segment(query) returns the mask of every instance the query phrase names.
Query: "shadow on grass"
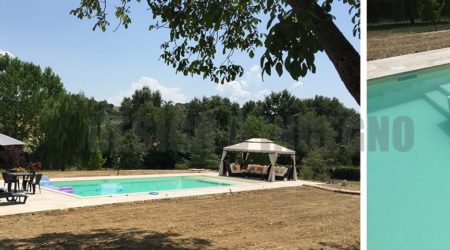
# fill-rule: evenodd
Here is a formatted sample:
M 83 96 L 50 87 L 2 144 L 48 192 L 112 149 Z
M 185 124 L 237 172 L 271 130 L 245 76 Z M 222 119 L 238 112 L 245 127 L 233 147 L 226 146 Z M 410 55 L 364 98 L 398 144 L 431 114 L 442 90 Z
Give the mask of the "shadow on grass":
M 126 230 L 114 229 L 105 229 L 103 230 L 97 230 L 86 233 L 81 233 L 77 234 L 68 232 L 43 234 L 33 238 L 11 239 L 1 239 L 1 248 L 12 249 L 32 248 L 49 249 L 99 249 L 103 248 L 114 249 L 202 249 L 207 248 L 212 244 L 209 240 L 197 238 L 183 238 L 179 233 L 165 232 L 156 232 L 133 229 Z

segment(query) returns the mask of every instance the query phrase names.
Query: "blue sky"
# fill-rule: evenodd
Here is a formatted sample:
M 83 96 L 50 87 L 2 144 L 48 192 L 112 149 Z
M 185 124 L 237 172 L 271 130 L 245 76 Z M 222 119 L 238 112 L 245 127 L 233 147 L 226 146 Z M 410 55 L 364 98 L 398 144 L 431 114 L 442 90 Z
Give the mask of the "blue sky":
M 233 60 L 243 66 L 246 72 L 242 78 L 222 86 L 201 78 L 176 74 L 174 70 L 159 59 L 161 43 L 167 40 L 168 34 L 167 30 L 148 31 L 148 26 L 153 22 L 144 3 L 133 9 L 133 22 L 128 29 L 122 28 L 115 32 L 92 31 L 93 21 L 81 21 L 68 13 L 75 8 L 80 1 L 45 0 L 39 1 L 11 0 L 1 0 L 0 5 L 0 53 L 7 51 L 20 59 L 33 62 L 44 67 L 49 66 L 61 77 L 66 89 L 72 92 L 84 92 L 87 96 L 102 100 L 107 100 L 117 105 L 124 96 L 130 96 L 134 90 L 146 85 L 161 91 L 164 99 L 176 102 L 185 102 L 195 97 L 218 95 L 229 98 L 242 104 L 248 100 L 262 99 L 266 93 L 288 89 L 297 97 L 306 98 L 321 95 L 338 98 L 348 107 L 359 109 L 357 104 L 346 90 L 333 66 L 324 53 L 316 55 L 317 74 L 310 73 L 297 83 L 286 73 L 280 78 L 275 74 L 270 77 L 266 75 L 263 82 L 260 77 L 259 58 L 263 50 L 258 50 L 253 60 L 245 54 L 236 53 Z M 352 24 L 348 12 L 349 6 L 335 1 L 333 14 L 336 18 L 335 23 L 359 52 L 359 39 L 352 37 Z

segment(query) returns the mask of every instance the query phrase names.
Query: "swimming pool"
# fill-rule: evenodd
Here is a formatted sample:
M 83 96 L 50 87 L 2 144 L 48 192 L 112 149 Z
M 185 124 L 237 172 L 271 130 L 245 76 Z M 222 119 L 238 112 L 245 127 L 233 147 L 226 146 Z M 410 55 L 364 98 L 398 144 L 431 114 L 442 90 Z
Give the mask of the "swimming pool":
M 83 197 L 101 196 L 108 195 L 139 193 L 147 192 L 150 194 L 157 194 L 157 192 L 162 191 L 184 189 L 204 188 L 215 187 L 230 186 L 236 184 L 236 182 L 228 181 L 209 177 L 197 176 L 175 176 L 171 177 L 158 177 L 136 178 L 110 179 L 83 180 L 69 181 L 55 181 L 48 184 L 47 188 L 53 189 L 58 191 L 72 194 Z
M 450 211 L 450 113 L 449 105 L 450 86 L 450 65 L 436 67 L 372 80 L 368 84 L 368 117 L 367 122 L 368 144 L 377 146 L 367 149 L 367 164 L 367 217 L 368 233 L 367 244 L 370 249 L 446 249 L 450 244 L 448 234 Z M 395 137 L 399 135 L 402 141 L 411 140 L 410 135 L 414 137 L 404 149 L 395 143 Z M 406 123 L 402 124 L 397 128 L 395 123 L 399 118 L 410 122 L 413 126 L 413 131 L 406 129 Z

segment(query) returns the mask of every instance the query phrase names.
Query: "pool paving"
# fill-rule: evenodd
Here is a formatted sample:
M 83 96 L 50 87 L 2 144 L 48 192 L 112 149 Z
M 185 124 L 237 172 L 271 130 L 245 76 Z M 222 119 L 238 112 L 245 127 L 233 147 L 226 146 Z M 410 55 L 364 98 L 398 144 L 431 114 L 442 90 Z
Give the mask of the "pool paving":
M 417 53 L 393 57 L 371 61 L 367 62 L 367 80 L 383 77 L 403 73 L 417 70 L 446 64 L 450 64 L 450 48 L 443 48 L 445 49 L 440 49 Z

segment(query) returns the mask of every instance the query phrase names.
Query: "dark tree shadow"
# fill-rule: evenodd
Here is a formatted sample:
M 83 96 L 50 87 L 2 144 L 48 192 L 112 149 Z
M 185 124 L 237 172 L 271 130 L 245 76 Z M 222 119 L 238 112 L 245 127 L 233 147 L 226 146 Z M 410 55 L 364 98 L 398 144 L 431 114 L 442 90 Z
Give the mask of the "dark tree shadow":
M 33 238 L 13 239 L 0 239 L 1 244 L 0 249 L 66 249 L 102 249 L 104 248 L 113 249 L 202 249 L 212 246 L 209 240 L 197 238 L 183 238 L 183 236 L 177 233 L 167 232 L 158 232 L 133 229 L 126 230 L 116 229 L 105 229 L 103 230 L 97 230 L 86 233 L 77 234 L 68 232 L 60 233 L 53 233 L 43 234 Z
M 350 245 L 342 245 L 337 243 L 331 242 L 319 242 L 319 245 L 326 249 L 330 249 L 347 250 L 355 250 L 360 249 L 360 247 L 359 243 L 354 244 Z

